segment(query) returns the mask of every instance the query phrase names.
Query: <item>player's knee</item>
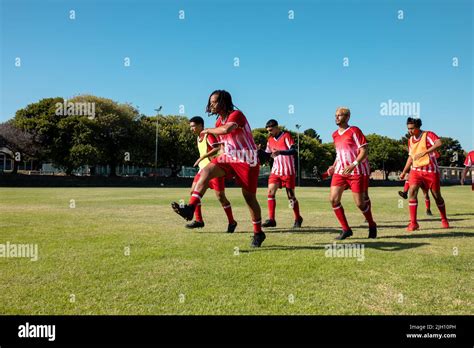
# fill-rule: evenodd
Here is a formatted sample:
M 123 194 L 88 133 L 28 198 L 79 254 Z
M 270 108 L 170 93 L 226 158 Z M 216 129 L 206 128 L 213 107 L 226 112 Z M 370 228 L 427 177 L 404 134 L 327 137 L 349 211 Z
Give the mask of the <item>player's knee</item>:
M 331 204 L 333 205 L 331 206 L 338 206 L 340 204 L 340 200 L 336 197 L 330 197 L 330 199 L 329 199 Z

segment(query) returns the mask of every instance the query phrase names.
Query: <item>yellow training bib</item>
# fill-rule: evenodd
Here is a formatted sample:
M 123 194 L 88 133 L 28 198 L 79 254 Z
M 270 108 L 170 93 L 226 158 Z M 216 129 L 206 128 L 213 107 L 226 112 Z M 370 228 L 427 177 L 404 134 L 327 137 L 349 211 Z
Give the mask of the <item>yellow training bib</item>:
M 201 141 L 199 138 L 199 136 L 198 135 L 197 142 L 198 147 L 200 158 L 208 152 L 208 146 L 207 139 L 208 135 L 206 134 Z M 207 166 L 210 162 L 210 161 L 209 157 L 208 157 L 200 161 L 199 165 L 198 165 L 200 169 L 202 169 Z
M 409 155 L 411 156 L 413 160 L 413 164 L 411 165 L 415 168 L 418 167 L 422 167 L 428 165 L 430 162 L 430 158 L 428 153 L 417 160 L 415 160 L 415 155 L 419 153 L 425 152 L 427 150 L 426 141 L 427 133 L 425 132 L 424 131 L 421 138 L 418 142 L 414 143 L 412 139 L 414 138 L 413 136 L 411 140 L 410 138 L 411 144 L 410 151 Z

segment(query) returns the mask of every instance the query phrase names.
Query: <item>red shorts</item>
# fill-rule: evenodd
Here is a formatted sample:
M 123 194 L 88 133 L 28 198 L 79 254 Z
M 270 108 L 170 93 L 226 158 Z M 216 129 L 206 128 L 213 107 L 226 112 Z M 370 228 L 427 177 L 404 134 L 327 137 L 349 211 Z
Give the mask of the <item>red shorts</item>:
M 224 170 L 226 174 L 226 178 L 231 178 L 235 177 L 238 184 L 245 190 L 251 193 L 256 193 L 257 189 L 258 178 L 260 165 L 250 166 L 250 164 L 244 162 L 230 161 L 226 155 L 222 154 L 215 158 L 210 162 L 216 165 L 220 168 Z
M 410 186 L 415 185 L 420 187 L 424 187 L 426 190 L 430 189 L 434 191 L 440 191 L 440 177 L 439 173 L 429 172 L 423 172 L 415 170 L 410 171 L 409 182 Z
M 272 173 L 269 177 L 268 184 L 275 184 L 279 185 L 280 190 L 283 187 L 290 189 L 295 189 L 296 177 L 296 175 L 277 175 Z
M 217 177 L 219 178 L 214 178 L 209 181 L 209 188 L 219 192 L 221 192 L 225 190 L 225 181 L 224 177 Z M 194 178 L 193 183 L 193 184 L 197 182 L 198 181 L 200 177 L 200 173 L 198 172 Z
M 369 175 L 349 175 L 333 174 L 331 182 L 331 186 L 342 186 L 346 188 L 350 188 L 352 192 L 358 193 L 367 191 L 369 186 Z

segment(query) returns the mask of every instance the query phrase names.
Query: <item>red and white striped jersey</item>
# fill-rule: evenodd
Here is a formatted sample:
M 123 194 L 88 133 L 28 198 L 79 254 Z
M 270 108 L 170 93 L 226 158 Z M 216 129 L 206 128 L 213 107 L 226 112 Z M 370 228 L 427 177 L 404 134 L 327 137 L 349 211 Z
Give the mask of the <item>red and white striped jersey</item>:
M 474 166 L 474 151 L 470 151 L 467 156 L 464 162 L 464 164 L 466 167 L 470 167 Z
M 290 155 L 279 155 L 274 158 L 272 169 L 271 172 L 276 175 L 284 176 L 295 175 L 296 171 L 295 172 L 294 156 Z M 266 152 L 271 154 L 273 150 L 277 150 L 284 151 L 289 150 L 294 143 L 295 143 L 289 132 L 282 131 L 277 137 L 269 136 L 267 143 Z
M 332 135 L 336 152 L 336 157 L 335 174 L 343 174 L 344 169 L 355 161 L 359 153 L 359 149 L 363 146 L 367 146 L 367 141 L 361 130 L 358 127 L 350 126 L 342 132 L 336 130 Z M 356 175 L 370 175 L 370 167 L 367 158 L 356 166 L 351 174 Z
M 251 128 L 246 118 L 241 111 L 235 109 L 224 121 L 220 115 L 216 122 L 216 128 L 226 124 L 236 123 L 238 127 L 228 134 L 217 136 L 220 143 L 224 144 L 224 154 L 232 161 L 242 162 L 250 164 L 250 166 L 256 166 L 258 163 L 257 148 L 252 135 Z
M 429 153 L 430 164 L 420 167 L 413 167 L 410 169 L 425 172 L 435 172 L 433 173 L 439 172 L 439 168 L 436 160 L 439 155 L 436 151 Z M 439 138 L 436 134 L 430 131 L 423 131 L 427 133 L 426 140 L 426 147 L 427 149 L 431 148 L 434 144 Z M 413 144 L 415 144 L 421 140 L 423 132 L 421 132 L 418 138 L 411 136 L 408 141 L 408 147 L 409 153 Z

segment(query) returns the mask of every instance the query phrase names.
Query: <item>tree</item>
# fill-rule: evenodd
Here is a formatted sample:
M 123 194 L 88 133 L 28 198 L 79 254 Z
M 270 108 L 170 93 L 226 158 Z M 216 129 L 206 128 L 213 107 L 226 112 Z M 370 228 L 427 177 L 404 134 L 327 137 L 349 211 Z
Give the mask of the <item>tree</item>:
M 454 139 L 450 137 L 441 137 L 442 145 L 438 152 L 441 155 L 438 159 L 438 164 L 441 166 L 455 166 L 462 167 L 465 159 L 465 154 L 463 149 L 458 140 Z
M 312 128 L 309 128 L 304 131 L 304 135 L 305 135 L 311 138 L 316 140 L 317 141 L 321 144 L 322 142 L 320 135 Z
M 386 178 L 391 171 L 397 171 L 402 170 L 407 160 L 408 154 L 399 141 L 383 136 L 376 134 L 370 134 L 366 136 L 369 145 L 369 153 L 368 157 L 371 170 L 383 170 Z
M 4 146 L 5 145 L 14 153 L 19 153 L 21 159 L 33 159 L 37 156 L 40 149 L 38 145 L 35 142 L 33 134 L 27 132 L 22 130 L 14 125 L 11 121 L 3 123 L 0 123 L 0 145 Z M 12 174 L 16 174 L 18 169 L 18 162 L 16 156 L 14 158 Z
M 172 176 L 176 176 L 181 169 L 181 166 L 192 166 L 199 157 L 196 140 L 196 136 L 192 133 L 189 127 L 189 118 L 182 116 L 170 115 L 168 116 L 161 116 L 148 117 L 142 120 L 145 125 L 147 134 L 152 134 L 152 146 L 153 150 L 151 153 L 154 159 L 156 119 L 158 118 L 158 167 L 167 167 L 172 169 Z M 150 144 L 146 145 L 149 149 Z

